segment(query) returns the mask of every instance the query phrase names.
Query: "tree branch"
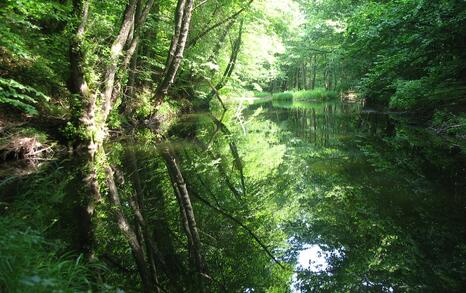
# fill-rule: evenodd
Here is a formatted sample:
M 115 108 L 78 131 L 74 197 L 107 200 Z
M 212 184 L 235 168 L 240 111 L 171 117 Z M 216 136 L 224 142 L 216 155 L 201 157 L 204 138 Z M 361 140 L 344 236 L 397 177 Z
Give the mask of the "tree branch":
M 202 38 L 210 32 L 220 26 L 235 18 L 248 8 L 254 0 L 250 0 L 246 5 L 246 6 L 241 9 L 227 18 L 220 21 L 205 30 L 189 41 L 185 49 L 189 49 L 192 45 L 193 46 Z

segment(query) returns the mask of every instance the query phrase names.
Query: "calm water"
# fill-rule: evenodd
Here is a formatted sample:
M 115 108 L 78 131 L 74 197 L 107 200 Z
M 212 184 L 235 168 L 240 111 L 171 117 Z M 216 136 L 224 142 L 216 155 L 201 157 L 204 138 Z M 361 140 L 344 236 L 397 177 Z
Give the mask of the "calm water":
M 184 117 L 170 131 L 167 144 L 175 153 L 191 196 L 202 245 L 202 254 L 210 277 L 209 292 L 461 292 L 466 285 L 466 161 L 464 145 L 417 127 L 401 115 L 364 110 L 360 105 L 337 102 L 314 102 L 255 100 L 242 100 L 230 104 L 228 112 L 211 115 L 201 113 Z M 122 138 L 107 145 L 105 158 L 115 171 L 117 184 L 127 217 L 131 219 L 133 215 L 128 203 L 136 189 L 143 195 L 143 209 L 161 253 L 179 277 L 184 289 L 189 293 L 192 266 L 180 218 L 180 212 L 165 166 L 151 132 L 145 130 L 135 133 L 135 139 Z M 126 266 L 133 266 L 126 245 L 115 226 L 111 203 L 104 201 L 96 210 L 96 255 L 112 254 Z M 68 183 L 57 186 L 63 190 L 57 204 L 73 196 L 74 169 L 63 162 L 60 176 L 71 178 Z M 49 230 L 74 226 L 69 213 L 64 210 L 56 216 L 58 223 Z M 162 272 L 161 283 L 166 280 Z

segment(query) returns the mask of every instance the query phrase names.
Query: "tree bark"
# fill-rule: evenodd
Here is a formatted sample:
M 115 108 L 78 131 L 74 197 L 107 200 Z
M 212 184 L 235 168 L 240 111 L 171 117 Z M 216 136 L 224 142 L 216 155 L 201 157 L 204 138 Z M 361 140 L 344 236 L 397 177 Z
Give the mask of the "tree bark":
M 83 104 L 83 112 L 79 118 L 79 123 L 87 129 L 92 128 L 94 124 L 95 108 L 95 95 L 91 93 L 85 77 L 84 61 L 85 62 L 84 38 L 89 15 L 89 10 L 90 2 L 87 0 L 73 0 L 73 13 L 79 21 L 74 35 L 71 40 L 69 53 L 70 67 L 70 78 L 69 85 L 71 93 L 79 96 Z M 93 247 L 94 238 L 92 226 L 92 218 L 97 204 L 100 200 L 100 194 L 93 158 L 95 149 L 93 139 L 84 142 L 88 152 L 83 157 L 82 177 L 84 184 L 81 199 L 84 203 L 77 206 L 77 213 L 82 220 L 79 223 L 79 250 L 85 254 L 87 258 L 93 258 Z
M 205 275 L 205 264 L 204 264 L 201 252 L 201 243 L 190 196 L 185 181 L 174 154 L 172 152 L 168 146 L 163 146 L 161 149 L 161 153 L 166 165 L 169 174 L 182 211 L 183 217 L 185 217 L 186 225 L 188 230 L 187 236 L 190 243 L 190 248 L 199 277 L 200 289 L 203 289 L 203 279 Z
M 179 0 L 175 16 L 175 31 L 172 39 L 163 79 L 157 88 L 155 97 L 157 101 L 167 94 L 169 89 L 174 82 L 177 72 L 182 61 L 190 26 L 194 0 Z
M 315 89 L 316 83 L 317 67 L 317 57 L 318 56 L 314 55 L 313 62 L 313 72 L 311 88 L 314 89 Z
M 79 123 L 87 130 L 93 129 L 95 124 L 96 96 L 90 89 L 86 80 L 84 64 L 85 64 L 86 53 L 84 49 L 84 40 L 89 14 L 90 0 L 73 0 L 73 13 L 79 20 L 79 24 L 74 35 L 71 40 L 70 45 L 69 57 L 70 63 L 70 80 L 69 84 L 71 93 L 80 97 L 83 107 L 82 112 L 79 118 Z M 89 135 L 88 141 L 85 141 L 86 146 L 90 155 L 93 156 L 96 148 L 93 137 Z M 91 134 L 91 130 L 87 132 Z
M 229 62 L 220 81 L 218 82 L 207 96 L 207 101 L 210 101 L 215 94 L 215 93 L 219 91 L 223 88 L 233 72 L 235 67 L 237 58 L 241 47 L 243 28 L 243 21 L 241 21 L 239 29 L 238 36 L 234 42 L 230 56 Z
M 112 108 L 112 95 L 115 83 L 115 76 L 118 70 L 118 67 L 122 51 L 125 44 L 126 44 L 129 37 L 132 29 L 135 23 L 135 16 L 138 0 L 129 0 L 129 3 L 127 4 L 123 20 L 118 34 L 111 46 L 109 65 L 108 65 L 106 70 L 104 82 L 103 99 L 103 107 L 102 111 L 103 115 L 103 121 L 107 121 L 106 120 Z
M 235 21 L 234 19 L 228 23 L 218 41 L 213 49 L 211 54 L 208 59 L 209 62 L 213 62 L 214 60 L 214 58 L 218 57 L 219 54 L 222 47 L 223 46 L 227 36 L 233 25 Z
M 155 287 L 154 282 L 151 277 L 147 269 L 146 264 L 144 252 L 140 242 L 138 240 L 136 234 L 126 218 L 123 212 L 122 207 L 117 188 L 115 184 L 113 173 L 112 169 L 109 166 L 105 167 L 107 185 L 108 187 L 109 198 L 111 202 L 114 207 L 114 211 L 117 219 L 118 226 L 123 234 L 127 240 L 130 246 L 134 256 L 136 263 L 144 288 L 144 292 L 151 292 L 155 291 Z
M 306 73 L 307 67 L 307 63 L 304 61 L 302 64 L 302 86 L 305 91 L 307 88 L 307 77 Z

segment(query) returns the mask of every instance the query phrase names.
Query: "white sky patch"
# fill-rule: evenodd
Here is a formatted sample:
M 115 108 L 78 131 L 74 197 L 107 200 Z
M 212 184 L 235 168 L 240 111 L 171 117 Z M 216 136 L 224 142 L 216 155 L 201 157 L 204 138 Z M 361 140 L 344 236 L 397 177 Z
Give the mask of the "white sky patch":
M 307 245 L 304 249 L 300 251 L 297 258 L 298 266 L 304 268 L 302 269 L 307 269 L 314 272 L 318 272 L 324 270 L 329 266 L 326 259 L 327 253 L 322 250 L 319 245 Z
M 297 261 L 296 270 L 300 270 L 304 269 L 308 270 L 312 272 L 318 272 L 325 271 L 329 266 L 327 259 L 329 257 L 333 254 L 333 255 L 338 257 L 342 257 L 342 253 L 337 250 L 330 252 L 322 250 L 319 245 L 305 245 L 302 250 L 300 250 L 297 257 Z M 296 293 L 300 292 L 294 287 L 297 283 L 297 274 L 294 274 L 292 279 L 291 288 L 291 292 Z

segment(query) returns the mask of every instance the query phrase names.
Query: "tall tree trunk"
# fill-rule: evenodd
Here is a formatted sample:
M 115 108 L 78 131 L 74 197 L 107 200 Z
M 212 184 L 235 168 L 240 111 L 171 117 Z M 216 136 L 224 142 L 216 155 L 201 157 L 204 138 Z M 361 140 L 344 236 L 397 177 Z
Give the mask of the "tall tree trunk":
M 205 264 L 204 264 L 201 252 L 201 243 L 192 205 L 190 196 L 184 179 L 180 168 L 174 155 L 168 146 L 164 146 L 161 150 L 161 153 L 166 165 L 169 174 L 182 211 L 182 215 L 185 219 L 187 232 L 188 242 L 190 242 L 190 249 L 199 277 L 200 290 L 203 288 L 203 279 L 205 275 Z
M 226 26 L 218 41 L 214 47 L 208 59 L 209 62 L 214 62 L 215 60 L 213 59 L 217 58 L 220 52 L 220 51 L 224 44 L 227 36 L 233 25 L 235 21 L 236 20 L 231 20 Z
M 86 80 L 85 69 L 85 63 L 86 53 L 84 47 L 84 40 L 89 14 L 90 0 L 73 0 L 73 12 L 79 23 L 74 35 L 71 40 L 70 45 L 69 59 L 70 61 L 70 79 L 69 84 L 71 93 L 79 96 L 82 102 L 83 110 L 79 118 L 79 122 L 85 129 L 89 130 L 94 128 L 95 121 L 96 101 L 96 96 L 90 89 Z M 90 155 L 92 156 L 96 149 L 92 135 L 89 135 L 89 140 L 84 142 L 85 143 Z
M 136 0 L 130 0 L 126 8 L 123 20 L 118 34 L 111 46 L 109 65 L 108 65 L 106 70 L 104 82 L 103 99 L 103 110 L 102 108 L 103 115 L 102 120 L 105 122 L 112 108 L 112 94 L 114 89 L 115 81 L 115 76 L 117 72 L 120 59 L 125 43 L 126 44 L 129 37 L 132 29 L 134 26 L 136 9 L 138 1 Z
M 307 71 L 307 63 L 304 61 L 303 60 L 302 67 L 302 81 L 303 89 L 306 90 L 307 88 L 307 77 L 306 73 L 307 75 L 306 69 Z
M 238 36 L 234 42 L 230 56 L 229 62 L 220 81 L 217 83 L 208 95 L 206 100 L 209 101 L 213 98 L 216 93 L 217 92 L 225 86 L 228 80 L 231 76 L 234 70 L 236 63 L 237 58 L 240 50 L 242 41 L 243 25 L 244 21 L 243 20 L 240 22 L 239 33 L 238 31 Z
M 177 72 L 182 61 L 190 26 L 194 0 L 178 0 L 177 8 L 175 14 L 175 31 L 172 39 L 163 79 L 156 89 L 156 100 L 159 100 L 168 93 L 169 89 L 174 82 Z
M 300 88 L 300 67 L 299 64 L 295 71 L 295 87 L 298 91 Z
M 314 55 L 313 62 L 313 72 L 311 88 L 314 89 L 315 89 L 316 83 L 317 67 L 317 55 Z
M 87 85 L 84 72 L 84 60 L 85 56 L 83 46 L 83 42 L 89 11 L 89 0 L 73 0 L 74 13 L 79 17 L 80 22 L 70 46 L 70 70 L 71 74 L 70 89 L 72 93 L 79 94 L 83 101 L 83 110 L 80 119 L 80 123 L 86 130 L 88 138 L 87 144 L 88 144 L 89 153 L 93 154 L 103 141 L 96 141 L 95 133 L 105 129 L 105 122 L 112 108 L 113 101 L 119 92 L 120 87 L 119 82 L 115 87 L 115 77 L 119 68 L 124 45 L 128 43 L 128 39 L 132 36 L 132 41 L 126 53 L 124 60 L 128 64 L 137 46 L 139 28 L 142 24 L 147 16 L 154 0 L 150 0 L 146 3 L 141 18 L 137 20 L 138 26 L 135 27 L 135 18 L 136 8 L 143 0 L 130 0 L 127 4 L 121 26 L 118 34 L 111 46 L 109 63 L 105 70 L 105 75 L 102 92 L 99 96 L 102 102 L 102 109 L 96 109 L 98 90 L 91 91 Z M 99 110 L 100 117 L 98 126 L 96 119 L 97 110 Z M 130 33 L 136 28 L 133 35 Z
M 118 226 L 130 245 L 132 251 L 136 262 L 136 265 L 142 281 L 144 289 L 144 292 L 155 292 L 155 285 L 147 268 L 146 264 L 144 251 L 140 243 L 137 238 L 136 234 L 134 230 L 126 218 L 123 212 L 122 207 L 117 188 L 115 184 L 113 173 L 112 169 L 109 166 L 105 167 L 107 185 L 108 187 L 109 198 L 114 208 L 113 209 L 117 219 Z
M 70 67 L 70 78 L 69 85 L 71 93 L 79 96 L 83 105 L 83 111 L 79 119 L 79 123 L 87 129 L 91 129 L 94 125 L 95 107 L 95 96 L 90 90 L 85 77 L 85 69 L 84 65 L 85 61 L 84 39 L 88 20 L 90 3 L 88 0 L 73 0 L 73 13 L 79 21 L 74 35 L 71 40 L 69 53 Z M 82 195 L 78 202 L 83 202 L 77 208 L 77 212 L 80 218 L 78 230 L 79 230 L 79 249 L 89 258 L 93 258 L 93 239 L 92 218 L 97 204 L 100 200 L 100 194 L 94 162 L 93 156 L 95 151 L 94 143 L 92 137 L 89 140 L 84 142 L 88 150 L 83 159 L 82 176 L 84 184 Z
M 143 27 L 151 9 L 154 5 L 154 0 L 148 0 L 143 7 L 143 0 L 138 0 L 134 24 L 130 35 L 127 41 L 127 48 L 122 63 L 120 67 L 120 71 L 126 71 L 129 67 L 128 76 L 128 80 L 125 89 L 125 95 L 129 100 L 123 100 L 120 109 L 121 114 L 126 112 L 128 103 L 134 98 L 136 85 L 137 74 L 139 45 Z M 112 99 L 112 103 L 117 98 L 119 93 L 114 91 Z M 119 80 L 117 79 L 115 88 L 122 88 Z M 158 13 L 157 6 L 156 7 L 156 13 Z
M 332 90 L 333 84 L 333 74 L 332 76 L 333 71 L 332 68 L 329 68 L 328 71 L 328 75 L 327 90 Z

